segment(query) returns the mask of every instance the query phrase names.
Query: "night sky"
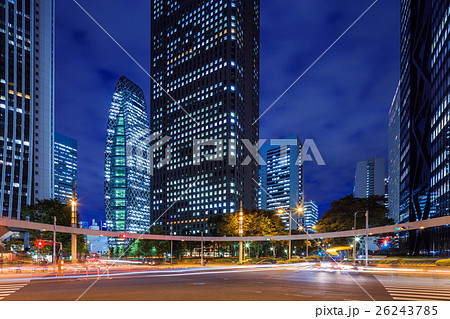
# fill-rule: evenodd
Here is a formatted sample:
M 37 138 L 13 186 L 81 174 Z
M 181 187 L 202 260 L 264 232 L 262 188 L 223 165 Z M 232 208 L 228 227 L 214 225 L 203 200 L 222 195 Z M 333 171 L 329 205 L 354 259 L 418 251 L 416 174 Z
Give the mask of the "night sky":
M 352 192 L 356 162 L 370 156 L 387 156 L 387 136 L 388 113 L 399 77 L 400 25 L 400 1 L 380 0 L 260 121 L 260 138 L 280 138 L 296 134 L 302 139 L 313 138 L 327 165 L 319 166 L 313 162 L 305 162 L 305 200 L 318 200 L 320 213 L 326 210 L 330 202 Z M 81 219 L 105 219 L 103 189 L 104 154 L 108 111 L 115 85 L 121 74 L 126 76 L 143 88 L 149 108 L 150 79 L 72 0 L 56 1 L 56 104 L 56 131 L 78 140 L 78 191 Z M 261 114 L 374 0 L 261 0 L 261 66 L 260 110 Z M 77 0 L 146 70 L 150 69 L 150 0 L 145 0 Z

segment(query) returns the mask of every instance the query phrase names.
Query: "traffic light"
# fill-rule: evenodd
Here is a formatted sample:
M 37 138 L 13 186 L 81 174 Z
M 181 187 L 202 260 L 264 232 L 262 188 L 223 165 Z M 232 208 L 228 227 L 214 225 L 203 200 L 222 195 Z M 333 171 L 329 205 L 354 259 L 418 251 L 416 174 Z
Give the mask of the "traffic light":
M 121 234 L 120 237 L 121 238 L 125 239 L 126 238 L 126 234 Z

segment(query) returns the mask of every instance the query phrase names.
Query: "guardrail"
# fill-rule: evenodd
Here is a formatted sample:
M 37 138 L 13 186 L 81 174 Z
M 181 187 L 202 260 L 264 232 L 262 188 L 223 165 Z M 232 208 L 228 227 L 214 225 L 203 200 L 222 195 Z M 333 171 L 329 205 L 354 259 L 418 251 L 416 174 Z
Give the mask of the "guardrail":
M 126 238 L 160 240 L 189 241 L 216 241 L 220 242 L 241 241 L 296 240 L 331 238 L 360 236 L 365 235 L 366 229 L 361 229 L 335 232 L 323 233 L 293 235 L 273 236 L 222 237 L 180 236 L 142 234 L 117 232 L 96 230 L 63 226 L 56 225 L 56 232 L 63 233 L 112 237 L 120 238 L 125 234 Z M 430 228 L 440 226 L 448 226 L 450 223 L 450 216 L 444 216 L 420 221 L 369 228 L 369 235 L 381 234 Z M 47 231 L 52 232 L 55 227 L 51 224 L 47 224 L 4 218 L 0 218 L 0 226 Z

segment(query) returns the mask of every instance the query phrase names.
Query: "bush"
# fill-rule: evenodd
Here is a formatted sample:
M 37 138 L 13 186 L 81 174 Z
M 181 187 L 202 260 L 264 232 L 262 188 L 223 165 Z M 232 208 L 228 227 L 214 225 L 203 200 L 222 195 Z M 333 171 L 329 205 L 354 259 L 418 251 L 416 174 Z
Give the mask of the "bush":
M 450 259 L 444 259 L 440 260 L 437 260 L 436 262 L 436 266 L 450 266 Z
M 311 255 L 313 256 L 309 256 L 304 259 L 304 260 L 309 261 L 320 261 L 321 259 L 321 257 L 316 255 Z

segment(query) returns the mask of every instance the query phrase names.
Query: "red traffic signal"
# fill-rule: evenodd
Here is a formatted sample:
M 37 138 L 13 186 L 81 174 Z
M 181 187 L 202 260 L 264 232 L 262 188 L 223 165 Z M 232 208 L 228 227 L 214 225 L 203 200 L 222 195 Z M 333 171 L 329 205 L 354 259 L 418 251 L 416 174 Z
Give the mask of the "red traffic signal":
M 40 239 L 37 243 L 37 245 L 40 249 L 41 248 L 43 247 L 43 243 Z
M 124 238 L 126 238 L 126 234 L 122 233 L 124 234 L 120 234 L 120 238 L 126 239 Z

